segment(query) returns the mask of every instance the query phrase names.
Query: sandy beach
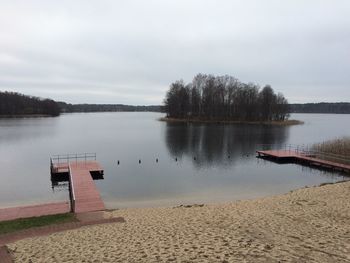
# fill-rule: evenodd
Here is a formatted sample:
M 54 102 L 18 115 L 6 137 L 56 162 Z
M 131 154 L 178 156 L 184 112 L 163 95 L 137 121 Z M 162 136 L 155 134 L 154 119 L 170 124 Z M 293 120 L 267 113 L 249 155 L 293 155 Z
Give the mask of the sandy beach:
M 120 209 L 112 212 L 115 216 L 124 217 L 127 222 L 94 226 L 53 234 L 49 236 L 26 239 L 7 245 L 15 258 L 15 262 L 350 262 L 350 181 L 326 186 L 299 189 L 283 195 L 229 203 L 187 207 Z

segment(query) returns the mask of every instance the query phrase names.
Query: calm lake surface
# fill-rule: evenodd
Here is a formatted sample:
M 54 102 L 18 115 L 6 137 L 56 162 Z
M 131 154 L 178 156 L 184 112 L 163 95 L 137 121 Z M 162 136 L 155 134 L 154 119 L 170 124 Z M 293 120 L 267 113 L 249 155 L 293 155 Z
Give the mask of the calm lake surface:
M 68 199 L 67 183 L 63 183 L 53 189 L 50 179 L 49 157 L 55 154 L 96 152 L 98 160 L 105 170 L 104 180 L 95 181 L 108 208 L 151 206 L 164 206 L 195 203 L 209 203 L 259 197 L 287 192 L 293 189 L 346 179 L 345 175 L 316 170 L 293 164 L 279 164 L 255 158 L 255 151 L 264 147 L 283 148 L 285 144 L 306 145 L 348 135 L 350 130 L 350 115 L 294 114 L 291 118 L 305 121 L 304 125 L 285 127 L 274 127 L 254 125 L 229 125 L 173 124 L 157 121 L 163 115 L 159 113 L 84 113 L 79 114 L 67 114 L 53 118 L 0 119 L 0 156 L 1 160 L 0 207 L 56 201 Z

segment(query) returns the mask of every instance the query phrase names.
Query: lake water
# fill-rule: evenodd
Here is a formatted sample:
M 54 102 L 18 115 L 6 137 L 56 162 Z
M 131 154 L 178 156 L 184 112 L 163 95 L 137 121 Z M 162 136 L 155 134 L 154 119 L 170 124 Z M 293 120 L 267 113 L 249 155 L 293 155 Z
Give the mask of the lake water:
M 274 127 L 254 125 L 227 125 L 173 124 L 157 121 L 163 115 L 159 113 L 84 113 L 79 114 L 67 114 L 53 118 L 0 119 L 0 156 L 1 160 L 0 207 L 48 202 L 68 199 L 67 183 L 52 189 L 50 178 L 49 157 L 55 154 L 96 152 L 98 160 L 105 170 L 104 180 L 95 181 L 108 208 L 151 206 L 164 206 L 194 203 L 209 203 L 259 197 L 288 192 L 293 189 L 346 179 L 344 175 L 321 171 L 293 164 L 279 164 L 255 158 L 255 151 L 264 147 L 283 148 L 285 144 L 306 145 L 348 135 L 350 130 L 350 115 L 294 114 L 291 118 L 305 121 L 304 125 L 285 127 Z

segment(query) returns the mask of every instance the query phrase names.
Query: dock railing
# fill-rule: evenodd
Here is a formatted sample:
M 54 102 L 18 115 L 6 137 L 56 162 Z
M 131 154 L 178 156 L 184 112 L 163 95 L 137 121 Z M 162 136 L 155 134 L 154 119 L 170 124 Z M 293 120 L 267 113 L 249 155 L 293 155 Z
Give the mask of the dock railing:
M 70 197 L 71 203 L 71 210 L 72 212 L 75 211 L 75 201 L 76 201 L 74 189 L 73 179 L 70 176 L 69 180 L 70 182 L 70 191 L 71 199 Z M 70 164 L 68 164 L 68 168 L 69 174 L 71 173 L 71 169 Z
M 59 168 L 69 169 L 69 163 L 74 162 L 78 162 L 85 161 L 83 162 L 92 161 L 96 161 L 97 157 L 96 153 L 81 153 L 79 154 L 66 154 L 54 155 L 50 157 L 50 165 L 51 171 L 55 171 L 53 170 Z
M 282 150 L 296 153 L 307 157 L 316 158 L 324 160 L 331 161 L 348 165 L 350 165 L 350 156 L 336 154 L 319 151 L 314 150 L 313 148 L 307 145 L 284 144 L 261 144 L 259 145 L 258 145 L 260 149 L 265 150 Z

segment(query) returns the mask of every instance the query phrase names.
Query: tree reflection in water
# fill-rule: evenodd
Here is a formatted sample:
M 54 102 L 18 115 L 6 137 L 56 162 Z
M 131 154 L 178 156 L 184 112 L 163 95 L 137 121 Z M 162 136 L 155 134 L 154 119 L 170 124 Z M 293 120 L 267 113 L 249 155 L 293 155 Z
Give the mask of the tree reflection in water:
M 165 139 L 168 150 L 174 158 L 191 158 L 194 164 L 197 168 L 212 166 L 224 166 L 233 165 L 236 160 L 243 161 L 255 155 L 255 150 L 263 148 L 283 148 L 289 137 L 289 127 L 285 126 L 256 125 L 250 124 L 231 124 L 227 125 L 221 124 L 206 124 L 166 123 Z

